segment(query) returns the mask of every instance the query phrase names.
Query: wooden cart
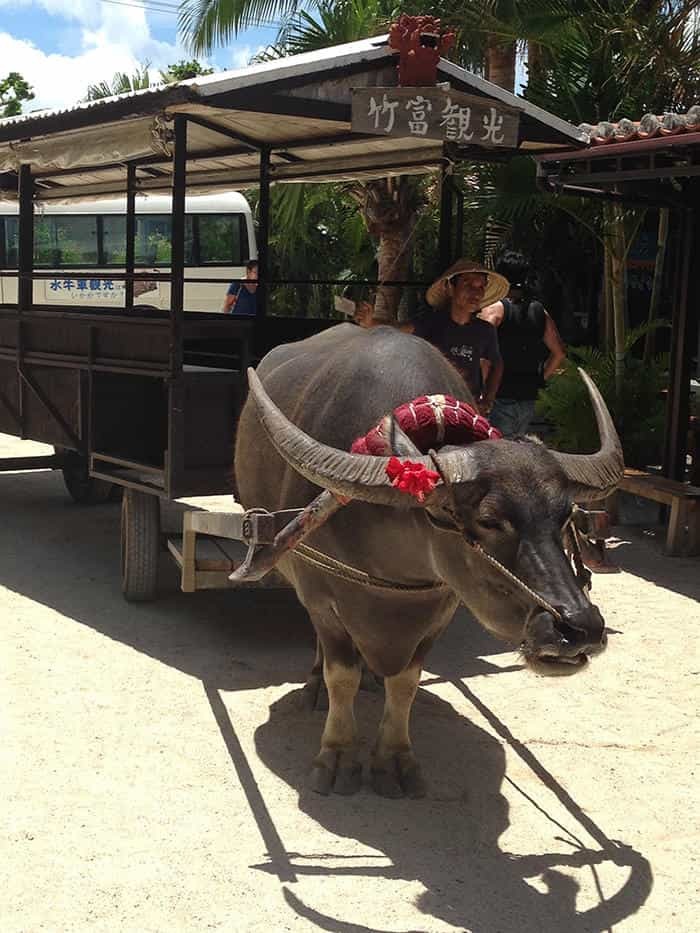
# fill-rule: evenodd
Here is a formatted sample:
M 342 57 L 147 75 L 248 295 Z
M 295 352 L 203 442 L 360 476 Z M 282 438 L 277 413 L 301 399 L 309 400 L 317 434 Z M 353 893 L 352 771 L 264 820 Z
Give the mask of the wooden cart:
M 268 258 L 271 183 L 383 180 L 391 198 L 394 177 L 438 171 L 441 179 L 441 221 L 434 271 L 444 269 L 462 250 L 463 203 L 451 179 L 451 166 L 460 159 L 495 158 L 585 144 L 581 131 L 443 59 L 436 63 L 433 85 L 419 89 L 397 89 L 397 55 L 384 38 L 377 37 L 245 69 L 102 100 L 64 111 L 36 113 L 0 121 L 0 197 L 18 200 L 17 241 L 10 250 L 0 235 L 0 274 L 17 280 L 17 301 L 0 305 L 0 430 L 55 446 L 55 455 L 0 461 L 0 470 L 61 468 L 70 494 L 80 502 L 101 502 L 122 486 L 122 585 L 127 599 L 148 599 L 155 593 L 163 503 L 232 494 L 235 427 L 245 394 L 245 370 L 272 347 L 316 332 L 334 321 L 266 316 L 267 290 L 273 285 Z M 257 185 L 259 285 L 256 320 L 233 318 L 184 308 L 185 283 L 220 281 L 186 275 L 186 194 L 248 188 Z M 40 282 L 56 274 L 34 266 L 34 222 L 41 205 L 126 195 L 124 264 L 109 270 L 62 268 L 62 275 L 124 283 L 123 307 L 116 309 L 42 305 Z M 172 192 L 169 270 L 155 273 L 136 266 L 136 196 L 165 191 Z M 228 544 L 200 541 L 201 560 L 194 559 L 187 525 L 168 534 L 168 548 L 183 570 L 183 589 L 222 582 L 223 563 L 235 561 Z M 432 100 L 432 130 L 416 135 L 404 118 L 412 96 L 420 89 Z M 134 301 L 144 275 L 169 289 L 169 311 L 140 306 Z M 402 103 L 402 120 L 384 126 L 366 116 L 376 103 L 372 95 Z M 438 107 L 462 113 L 463 137 L 452 119 L 440 122 Z M 393 281 L 385 275 L 381 287 L 419 283 Z M 313 284 L 339 284 L 326 281 L 321 268 Z M 210 514 L 212 510 L 200 507 L 185 513 Z

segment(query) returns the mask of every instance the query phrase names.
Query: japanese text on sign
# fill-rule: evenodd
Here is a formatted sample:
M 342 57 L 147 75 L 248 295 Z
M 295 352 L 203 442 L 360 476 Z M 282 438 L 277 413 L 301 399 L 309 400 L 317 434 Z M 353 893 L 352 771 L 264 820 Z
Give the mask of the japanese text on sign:
M 353 90 L 352 131 L 391 136 L 442 139 L 463 145 L 478 145 L 486 147 L 517 146 L 519 115 L 518 111 L 493 102 L 456 91 L 435 88 L 359 88 Z
M 109 278 L 57 276 L 55 278 L 47 280 L 45 284 L 45 295 L 48 302 L 53 303 L 97 304 L 102 305 L 107 304 L 117 306 L 123 305 L 125 297 L 124 283 Z

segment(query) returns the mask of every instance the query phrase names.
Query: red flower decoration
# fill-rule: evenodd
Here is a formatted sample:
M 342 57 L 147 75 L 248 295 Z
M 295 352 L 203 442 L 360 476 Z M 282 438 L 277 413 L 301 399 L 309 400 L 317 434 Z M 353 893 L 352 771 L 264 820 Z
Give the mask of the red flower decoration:
M 415 497 L 420 502 L 424 502 L 426 493 L 432 492 L 440 478 L 438 473 L 427 468 L 422 464 L 406 460 L 402 462 L 396 457 L 391 457 L 386 467 L 386 473 L 392 481 L 392 485 L 402 491 Z

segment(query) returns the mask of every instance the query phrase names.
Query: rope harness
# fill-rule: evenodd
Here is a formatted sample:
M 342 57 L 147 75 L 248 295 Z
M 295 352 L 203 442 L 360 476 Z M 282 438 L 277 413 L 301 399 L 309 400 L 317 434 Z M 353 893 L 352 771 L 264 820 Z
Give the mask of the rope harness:
M 557 621 L 562 622 L 561 613 L 540 594 L 523 581 L 467 534 L 466 530 L 455 514 L 450 512 L 455 525 L 442 523 L 427 511 L 429 522 L 439 530 L 460 535 L 468 546 L 496 569 L 516 588 L 527 595 L 531 600 L 553 616 Z M 567 548 L 574 566 L 575 577 L 580 588 L 587 593 L 590 588 L 591 578 L 590 572 L 583 565 L 578 534 L 575 523 L 575 516 L 580 510 L 575 504 L 562 529 L 562 534 L 567 540 Z
M 514 587 L 527 595 L 532 601 L 554 617 L 557 622 L 563 623 L 562 615 L 551 603 L 507 568 L 469 535 L 460 517 L 456 504 L 453 484 L 441 469 L 436 452 L 431 449 L 430 456 L 450 496 L 452 507 L 449 513 L 454 525 L 454 531 L 460 535 L 468 546 L 501 573 Z M 562 528 L 562 535 L 569 539 L 569 546 L 574 565 L 577 582 L 585 593 L 590 586 L 590 575 L 583 565 L 574 517 L 578 508 L 575 503 Z M 428 513 L 430 520 L 434 522 L 433 517 Z
M 297 543 L 292 552 L 309 564 L 347 582 L 380 589 L 403 592 L 431 592 L 447 588 L 447 584 L 442 581 L 427 581 L 423 583 L 402 583 L 375 576 L 329 556 L 303 543 Z M 438 530 L 460 535 L 469 547 L 492 566 L 517 589 L 524 593 L 530 600 L 550 614 L 559 622 L 563 621 L 561 614 L 551 603 L 517 576 L 468 535 L 456 512 L 451 514 L 454 524 L 443 524 L 428 512 L 428 519 Z M 574 519 L 579 509 L 575 504 L 562 529 L 562 534 L 569 539 L 569 551 L 574 565 L 577 582 L 586 593 L 590 585 L 590 572 L 583 566 L 578 535 Z
M 298 544 L 294 549 L 293 553 L 300 557 L 306 562 L 341 579 L 371 587 L 388 590 L 410 592 L 428 592 L 447 588 L 447 584 L 441 581 L 433 581 L 412 584 L 395 582 L 374 576 L 333 558 L 305 544 Z

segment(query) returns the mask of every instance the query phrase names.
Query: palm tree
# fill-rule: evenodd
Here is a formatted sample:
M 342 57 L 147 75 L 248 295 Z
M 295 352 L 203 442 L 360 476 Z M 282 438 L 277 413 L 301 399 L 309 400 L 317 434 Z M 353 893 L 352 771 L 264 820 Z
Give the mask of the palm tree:
M 103 81 L 89 86 L 85 100 L 91 101 L 149 88 L 151 84 L 149 71 L 150 63 L 145 63 L 131 75 L 124 72 L 117 72 L 113 77 L 111 82 Z

